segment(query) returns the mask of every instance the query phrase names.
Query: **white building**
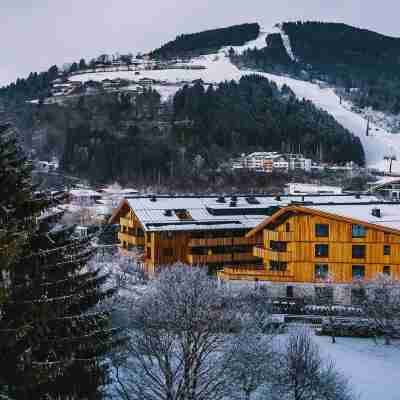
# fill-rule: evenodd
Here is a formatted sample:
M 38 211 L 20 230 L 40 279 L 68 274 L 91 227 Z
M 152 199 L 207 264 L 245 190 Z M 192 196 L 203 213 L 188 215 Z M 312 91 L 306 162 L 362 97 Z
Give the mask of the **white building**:
M 293 183 L 289 183 L 286 187 L 286 193 L 292 195 L 296 195 L 319 194 L 325 194 L 338 195 L 342 194 L 342 187 L 328 186 L 326 185 L 324 186 L 316 184 Z

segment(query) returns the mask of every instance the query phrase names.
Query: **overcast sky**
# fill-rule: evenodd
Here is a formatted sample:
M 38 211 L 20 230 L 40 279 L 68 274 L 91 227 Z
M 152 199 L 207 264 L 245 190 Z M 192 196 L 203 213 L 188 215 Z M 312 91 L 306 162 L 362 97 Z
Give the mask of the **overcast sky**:
M 262 24 L 271 25 L 286 20 L 311 20 L 338 21 L 400 37 L 400 25 L 398 21 L 400 12 L 399 0 L 238 0 L 0 0 L 0 85 L 5 84 L 19 77 L 23 77 L 31 71 L 42 71 L 54 64 L 60 65 L 83 58 L 89 59 L 102 53 L 149 51 L 181 33 L 188 33 L 246 22 L 258 22 Z

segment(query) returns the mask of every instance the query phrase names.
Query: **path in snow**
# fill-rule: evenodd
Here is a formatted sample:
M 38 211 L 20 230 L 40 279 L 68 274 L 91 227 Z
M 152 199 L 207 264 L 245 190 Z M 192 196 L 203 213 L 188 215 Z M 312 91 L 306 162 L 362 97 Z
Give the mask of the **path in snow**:
M 384 171 L 388 171 L 388 162 L 383 160 L 384 156 L 395 155 L 399 161 L 393 161 L 393 172 L 400 173 L 400 134 L 392 134 L 371 123 L 371 136 L 366 137 L 366 130 L 367 122 L 362 116 L 343 107 L 340 103 L 339 98 L 332 88 L 321 88 L 316 84 L 287 77 L 266 73 L 257 73 L 281 85 L 285 84 L 289 86 L 299 98 L 304 98 L 312 101 L 315 105 L 328 112 L 343 126 L 360 138 L 365 152 L 367 165 Z M 171 83 L 191 82 L 197 79 L 201 79 L 207 83 L 217 83 L 227 80 L 239 80 L 242 76 L 255 73 L 252 71 L 243 71 L 234 66 L 226 55 L 226 48 L 219 53 L 200 57 L 193 60 L 192 64 L 206 66 L 204 70 L 186 70 L 178 69 L 141 71 L 137 77 L 130 71 L 95 73 L 73 76 L 71 80 L 85 81 L 121 78 L 132 80 L 137 80 L 144 77 L 160 81 L 167 81 Z M 274 29 L 279 33 L 279 27 L 270 29 L 264 29 L 257 40 L 248 43 L 244 46 L 235 48 L 238 51 L 259 46 L 264 47 L 265 37 Z M 165 94 L 162 86 L 157 87 L 164 99 L 172 94 L 181 87 L 177 84 L 175 87 L 165 86 Z

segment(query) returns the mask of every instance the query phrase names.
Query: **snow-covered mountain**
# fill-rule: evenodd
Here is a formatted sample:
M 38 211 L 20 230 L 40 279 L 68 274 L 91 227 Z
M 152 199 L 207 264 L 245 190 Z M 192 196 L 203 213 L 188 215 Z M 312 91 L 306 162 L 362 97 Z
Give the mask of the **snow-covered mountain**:
M 299 98 L 303 98 L 313 101 L 317 106 L 333 115 L 340 124 L 359 137 L 363 145 L 368 166 L 384 171 L 388 171 L 388 161 L 383 160 L 386 156 L 396 157 L 398 161 L 394 161 L 392 171 L 400 173 L 400 134 L 394 134 L 373 123 L 370 124 L 369 136 L 366 135 L 367 127 L 367 120 L 359 113 L 353 112 L 346 102 L 341 102 L 334 89 L 325 85 L 264 72 L 257 72 L 275 82 L 280 86 L 287 84 Z M 183 69 L 179 68 L 144 70 L 140 72 L 139 78 L 148 78 L 162 83 L 153 87 L 160 92 L 164 99 L 172 95 L 186 83 L 190 83 L 195 80 L 201 79 L 207 84 L 215 84 L 227 80 L 239 80 L 243 75 L 254 74 L 254 70 L 241 70 L 231 63 L 228 53 L 230 48 L 226 47 L 214 53 L 192 58 L 188 64 L 194 66 L 202 66 L 204 69 Z M 233 47 L 236 53 L 243 53 L 246 49 L 261 48 L 266 47 L 266 37 L 273 32 L 281 34 L 283 43 L 288 54 L 292 61 L 296 59 L 292 50 L 289 37 L 283 32 L 279 25 L 272 27 L 261 27 L 259 37 L 255 40 L 248 42 L 242 46 Z M 134 81 L 138 79 L 132 71 L 116 71 L 88 73 L 72 76 L 70 80 L 83 82 L 91 80 L 96 81 L 120 78 Z

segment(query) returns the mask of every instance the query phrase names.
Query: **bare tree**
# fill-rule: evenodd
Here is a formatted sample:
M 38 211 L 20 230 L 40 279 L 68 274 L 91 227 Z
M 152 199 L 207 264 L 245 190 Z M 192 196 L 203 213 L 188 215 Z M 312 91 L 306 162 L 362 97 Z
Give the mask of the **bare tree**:
M 274 391 L 280 394 L 281 398 L 292 400 L 348 400 L 352 399 L 352 393 L 346 380 L 342 375 L 335 370 L 334 364 L 323 360 L 319 352 L 318 346 L 312 340 L 310 334 L 307 330 L 300 330 L 290 335 L 284 348 L 281 357 L 280 366 L 276 369 Z
M 370 322 L 376 332 L 383 335 L 385 340 L 385 344 L 389 345 L 393 339 L 400 337 L 400 282 L 387 275 L 381 274 L 374 281 L 361 284 L 365 294 L 362 304 L 363 314 Z
M 276 353 L 273 345 L 274 335 L 267 335 L 255 332 L 252 334 L 246 333 L 237 335 L 233 340 L 228 359 L 226 371 L 226 379 L 232 390 L 231 399 L 242 399 L 249 400 L 258 392 L 267 390 L 267 388 L 271 383 L 270 378 L 273 373 L 273 368 L 276 362 Z
M 117 389 L 119 397 L 128 400 L 218 400 L 224 397 L 228 388 L 224 372 L 229 361 L 227 357 L 230 347 L 231 333 L 238 330 L 241 323 L 239 314 L 233 311 L 231 302 L 225 288 L 218 285 L 218 282 L 208 277 L 205 271 L 184 266 L 175 266 L 162 272 L 159 276 L 149 287 L 147 292 L 137 302 L 130 315 L 132 325 L 129 331 L 130 339 L 121 355 L 125 358 L 114 363 L 116 376 L 118 383 Z

